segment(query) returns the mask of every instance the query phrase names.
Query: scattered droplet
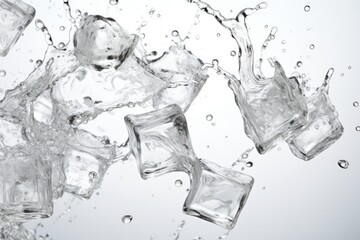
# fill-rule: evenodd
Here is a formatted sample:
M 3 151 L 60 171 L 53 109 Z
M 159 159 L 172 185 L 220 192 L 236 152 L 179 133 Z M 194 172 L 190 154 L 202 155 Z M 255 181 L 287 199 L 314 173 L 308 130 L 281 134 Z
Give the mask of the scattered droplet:
M 353 106 L 355 107 L 359 107 L 359 102 L 355 101 L 354 103 L 353 101 Z
M 212 121 L 213 119 L 213 115 L 209 114 L 206 116 L 206 120 L 208 121 Z
M 351 70 L 352 68 L 352 66 L 348 66 L 348 69 Z
M 356 129 L 356 131 L 360 131 L 360 126 L 358 126 L 354 129 Z
M 315 125 L 315 129 L 318 130 L 319 129 L 319 125 Z
M 262 186 L 262 190 L 266 190 L 266 189 L 265 185 L 263 188 Z
M 248 154 L 247 152 L 246 152 L 242 154 L 242 159 L 247 159 L 249 155 Z
M 118 4 L 118 0 L 110 0 L 109 3 L 111 5 L 117 5 Z
M 282 40 L 282 44 L 286 44 L 286 41 L 284 40 Z
M 177 30 L 173 30 L 172 32 L 172 36 L 175 37 L 179 36 L 179 32 Z
M 60 26 L 59 29 L 60 31 L 64 31 L 65 30 L 65 26 Z
M 124 224 L 127 224 L 132 222 L 133 218 L 133 216 L 129 215 L 124 215 L 121 220 Z
M 305 12 L 309 12 L 311 8 L 309 5 L 306 5 L 304 8 Z
M 340 160 L 339 159 L 338 164 L 341 168 L 346 169 L 349 167 L 349 162 L 345 160 Z
M 216 36 L 219 37 L 222 35 L 219 33 L 217 33 Z
M 175 183 L 176 188 L 177 187 L 181 187 L 183 184 L 184 183 L 180 180 L 176 180 Z
M 6 75 L 7 74 L 5 70 L 0 70 L 0 77 L 5 77 Z
M 231 51 L 230 55 L 234 57 L 235 55 L 236 57 L 236 52 L 235 51 Z
M 263 26 L 266 28 L 268 28 L 268 25 Z
M 246 163 L 246 165 L 249 169 L 250 168 L 253 166 L 253 162 L 250 161 Z
M 343 73 L 342 72 L 340 76 L 343 77 L 344 77 L 345 74 Z
M 303 63 L 302 61 L 298 61 L 296 65 L 298 66 L 296 67 L 302 67 Z
M 312 50 L 316 47 L 315 46 L 314 44 L 311 44 L 309 48 Z
M 97 177 L 97 173 L 93 171 L 89 172 L 89 178 L 92 180 L 96 178 Z

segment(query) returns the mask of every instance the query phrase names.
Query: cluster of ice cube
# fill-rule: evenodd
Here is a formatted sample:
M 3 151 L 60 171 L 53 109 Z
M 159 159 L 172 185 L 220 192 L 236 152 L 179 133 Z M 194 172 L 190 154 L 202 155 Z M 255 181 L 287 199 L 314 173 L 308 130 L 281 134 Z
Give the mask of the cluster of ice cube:
M 24 82 L 6 93 L 0 104 L 0 239 L 34 239 L 33 235 L 17 224 L 29 219 L 49 217 L 53 211 L 53 201 L 67 192 L 82 198 L 89 198 L 100 186 L 107 170 L 113 163 L 127 155 L 128 147 L 135 158 L 142 178 L 146 179 L 177 171 L 187 172 L 191 181 L 191 188 L 183 207 L 184 212 L 229 229 L 233 229 L 255 181 L 252 177 L 231 169 L 224 168 L 197 157 L 193 149 L 184 114 L 201 90 L 208 77 L 204 63 L 181 44 L 174 45 L 159 58 L 149 60 L 141 48 L 137 48 L 138 36 L 129 34 L 113 19 L 95 15 L 84 15 L 69 44 L 59 49 L 51 45 L 45 56 L 43 64 L 37 67 Z M 264 6 L 260 5 L 253 9 L 245 9 L 235 18 L 228 19 L 209 5 L 199 0 L 192 0 L 202 9 L 231 31 L 239 46 L 240 79 L 216 66 L 217 70 L 227 77 L 244 120 L 246 134 L 252 139 L 259 153 L 263 154 L 272 149 L 280 141 L 287 141 L 293 153 L 304 160 L 309 160 L 327 148 L 342 136 L 343 129 L 334 106 L 330 102 L 328 91 L 332 71 L 328 72 L 324 85 L 307 100 L 303 95 L 302 89 L 296 78 L 287 78 L 279 62 L 274 62 L 275 74 L 273 78 L 267 79 L 260 74 L 254 74 L 253 63 L 253 50 L 246 26 L 246 17 Z M 152 111 L 137 115 L 127 115 L 125 121 L 129 135 L 128 146 L 112 144 L 108 137 L 99 137 L 80 128 L 82 124 L 92 120 L 102 113 L 127 106 L 131 107 L 148 103 Z M 5 56 L 34 17 L 35 9 L 19 0 L 0 0 L 0 55 Z

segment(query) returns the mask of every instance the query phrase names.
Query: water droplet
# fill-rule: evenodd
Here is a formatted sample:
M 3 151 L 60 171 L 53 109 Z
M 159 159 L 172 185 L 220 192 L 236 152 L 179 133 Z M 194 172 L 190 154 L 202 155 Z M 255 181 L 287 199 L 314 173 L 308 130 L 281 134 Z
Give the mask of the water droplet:
M 253 166 L 253 162 L 250 161 L 246 163 L 246 165 L 249 169 L 250 168 Z
M 216 126 L 216 122 L 212 122 L 211 126 L 212 124 L 212 126 Z
M 0 70 L 0 77 L 5 77 L 6 75 L 7 74 L 5 70 Z
M 144 39 L 146 35 L 144 34 L 146 33 L 141 33 L 140 36 L 141 39 Z
M 345 160 L 340 160 L 339 159 L 338 164 L 341 168 L 346 169 L 349 167 L 349 162 Z
M 314 44 L 311 44 L 309 48 L 312 50 L 316 47 L 315 46 Z
M 183 184 L 184 183 L 180 180 L 176 180 L 175 183 L 176 188 L 177 187 L 181 187 Z
M 359 107 L 359 102 L 355 101 L 354 103 L 353 101 L 353 106 L 355 107 Z
M 222 35 L 219 33 L 217 33 L 216 36 L 219 37 Z
M 246 152 L 242 154 L 242 159 L 247 159 L 249 155 L 248 154 L 247 152 Z
M 302 61 L 298 61 L 296 65 L 298 66 L 296 67 L 300 67 L 304 64 L 303 63 Z
M 282 44 L 286 44 L 286 41 L 284 40 L 283 39 Z
M 345 74 L 343 73 L 342 72 L 340 76 L 343 77 L 344 77 Z
M 121 221 L 125 224 L 131 223 L 133 219 L 133 216 L 129 215 L 124 215 L 121 220 L 123 220 Z
M 93 171 L 89 172 L 89 178 L 92 180 L 96 178 L 97 178 L 97 173 Z
M 262 186 L 262 190 L 266 190 L 266 189 L 265 185 L 263 188 Z
M 236 57 L 236 52 L 235 51 L 231 51 L 230 55 L 234 57 L 235 55 Z
M 179 36 L 179 32 L 177 30 L 173 30 L 172 32 L 172 36 L 175 37 Z
M 266 28 L 268 28 L 268 25 L 263 26 Z
M 309 12 L 311 8 L 309 5 L 306 5 L 304 8 L 305 12 Z
M 206 120 L 208 121 L 212 121 L 213 119 L 213 115 L 209 114 L 206 116 Z
M 41 66 L 43 62 L 42 60 L 38 60 L 35 62 L 36 66 L 37 67 Z
M 356 129 L 356 131 L 360 131 L 360 126 L 358 126 L 354 129 Z
M 79 161 L 81 160 L 81 157 L 80 156 L 76 156 L 76 160 Z
M 130 108 L 134 108 L 135 106 L 136 105 L 132 102 L 130 102 L 126 105 Z
M 118 0 L 110 0 L 109 3 L 111 5 L 117 5 L 118 4 Z
M 58 48 L 62 49 L 63 48 L 65 47 L 65 43 L 61 42 L 58 44 Z
M 64 31 L 65 30 L 65 26 L 60 26 L 59 29 L 60 31 Z
M 352 66 L 348 66 L 348 69 L 351 70 L 352 68 Z

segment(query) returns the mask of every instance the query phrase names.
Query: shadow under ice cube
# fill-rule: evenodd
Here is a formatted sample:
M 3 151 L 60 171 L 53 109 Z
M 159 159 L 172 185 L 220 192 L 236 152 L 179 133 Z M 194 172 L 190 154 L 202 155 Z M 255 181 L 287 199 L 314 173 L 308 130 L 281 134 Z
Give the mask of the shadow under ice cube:
M 20 0 L 1 0 L 0 3 L 0 56 L 5 57 L 8 53 L 13 45 L 17 42 L 23 32 L 33 19 L 35 15 L 35 9 L 31 6 L 27 4 Z
M 132 153 L 135 156 L 141 176 L 145 179 L 156 176 L 175 171 L 187 171 L 187 166 L 188 162 L 195 158 L 189 134 L 185 117 L 181 109 L 178 105 L 170 105 L 162 109 L 139 115 L 129 115 L 124 118 L 129 132 L 129 142 Z
M 11 148 L 3 160 L 0 161 L 0 217 L 4 217 L 12 221 L 21 221 L 36 218 L 43 218 L 51 216 L 53 211 L 51 175 L 51 167 L 38 156 L 29 153 L 29 151 L 21 147 L 14 148 Z
M 194 165 L 191 171 L 191 187 L 190 192 L 184 204 L 183 211 L 188 214 L 202 219 L 231 230 L 235 225 L 241 211 L 244 206 L 252 188 L 254 181 L 252 177 L 231 169 L 227 169 L 201 159 L 200 159 L 193 162 Z

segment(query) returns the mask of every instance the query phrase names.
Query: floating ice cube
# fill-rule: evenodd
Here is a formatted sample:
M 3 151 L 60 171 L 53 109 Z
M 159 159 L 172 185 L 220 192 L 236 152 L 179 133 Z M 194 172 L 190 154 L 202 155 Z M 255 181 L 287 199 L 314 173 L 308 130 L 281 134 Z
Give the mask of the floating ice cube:
M 75 34 L 74 42 L 75 54 L 82 64 L 91 66 L 98 70 L 100 70 L 119 67 L 127 57 L 131 55 L 139 39 L 137 35 L 130 35 L 124 31 L 124 30 L 113 18 L 107 18 L 97 15 L 96 16 L 90 15 L 85 18 L 82 26 Z
M 158 93 L 153 99 L 153 104 L 156 109 L 161 108 L 171 104 L 176 104 L 180 106 L 184 112 L 189 108 L 191 103 L 197 96 L 201 90 L 207 79 L 206 69 L 202 69 L 204 63 L 195 56 L 182 45 L 175 45 L 171 47 L 169 52 L 164 53 L 164 55 L 150 63 L 149 67 L 154 71 L 156 76 L 158 76 L 167 83 L 167 88 Z
M 176 105 L 170 105 L 162 109 L 139 115 L 129 115 L 124 118 L 129 132 L 129 142 L 130 148 L 137 161 L 138 166 L 141 176 L 145 179 L 174 171 L 185 171 L 187 168 L 187 162 L 195 157 L 192 147 L 185 117 L 180 107 Z
M 295 133 L 292 138 L 288 140 L 289 147 L 294 155 L 303 160 L 310 160 L 325 150 L 334 143 L 342 136 L 344 129 L 339 119 L 338 113 L 335 108 L 335 106 L 331 103 L 328 92 L 329 90 L 329 82 L 333 73 L 333 69 L 330 69 L 326 77 L 325 83 L 307 100 L 308 111 L 308 123 L 299 131 Z
M 0 216 L 5 216 L 8 220 L 19 221 L 35 218 L 42 218 L 51 216 L 53 210 L 51 176 L 51 167 L 45 162 L 35 153 L 21 146 L 15 146 L 17 147 L 7 148 L 4 159 L 0 161 Z
M 20 37 L 25 29 L 30 23 L 33 19 L 35 15 L 35 9 L 31 6 L 27 4 L 20 0 L 1 0 L 0 3 L 0 56 L 5 57 L 8 53 L 13 45 L 17 42 Z
M 290 137 L 292 133 L 306 124 L 306 104 L 298 81 L 294 78 L 287 78 L 279 62 L 274 62 L 275 71 L 275 75 L 271 78 L 255 75 L 254 70 L 254 54 L 246 23 L 246 17 L 252 14 L 258 10 L 266 7 L 266 3 L 259 4 L 256 8 L 247 8 L 242 11 L 234 18 L 225 18 L 219 11 L 215 10 L 209 5 L 199 0 L 192 0 L 200 9 L 213 16 L 220 24 L 231 32 L 231 36 L 236 40 L 239 48 L 239 71 L 240 79 L 216 66 L 219 73 L 223 73 L 229 80 L 229 86 L 234 93 L 236 102 L 243 116 L 245 131 L 249 138 L 252 139 L 259 153 L 264 154 L 275 146 L 278 141 L 285 140 Z
M 188 214 L 202 219 L 228 229 L 232 229 L 236 223 L 240 213 L 244 206 L 249 195 L 254 182 L 252 177 L 230 169 L 223 168 L 215 164 L 200 159 L 193 162 L 193 167 L 190 174 L 191 180 L 191 187 L 190 192 L 184 204 L 183 211 Z

